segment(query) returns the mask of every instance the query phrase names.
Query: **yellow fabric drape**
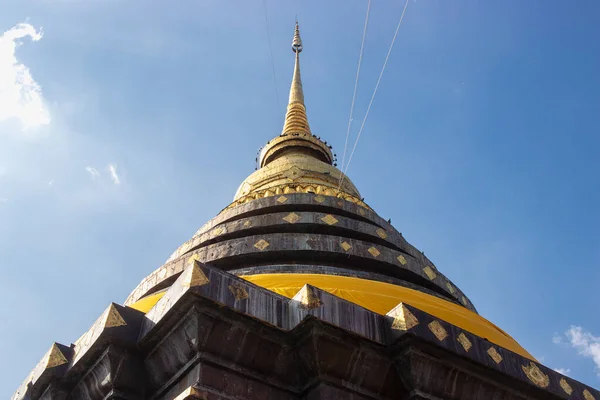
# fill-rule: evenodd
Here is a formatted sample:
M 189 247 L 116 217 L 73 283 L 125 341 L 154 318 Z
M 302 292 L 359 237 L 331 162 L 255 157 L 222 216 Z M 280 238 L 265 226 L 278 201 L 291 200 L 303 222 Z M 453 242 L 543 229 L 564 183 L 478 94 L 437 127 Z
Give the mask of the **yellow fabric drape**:
M 310 284 L 336 296 L 356 304 L 376 313 L 384 315 L 401 302 L 405 303 L 478 336 L 527 358 L 535 361 L 534 357 L 530 354 L 511 337 L 491 322 L 477 314 L 461 306 L 428 294 L 415 290 L 383 282 L 352 277 L 318 274 L 274 273 L 242 276 L 245 280 L 291 299 L 306 284 Z M 130 307 L 146 313 L 152 308 L 165 293 L 167 289 L 140 299 Z
M 377 313 L 384 315 L 401 302 L 405 303 L 481 337 L 532 360 L 536 360 L 511 337 L 491 322 L 477 314 L 461 306 L 428 294 L 415 290 L 383 282 L 352 277 L 317 274 L 302 274 L 286 273 L 284 274 L 261 274 L 241 277 L 257 285 L 289 298 L 293 297 L 305 284 L 309 284 Z

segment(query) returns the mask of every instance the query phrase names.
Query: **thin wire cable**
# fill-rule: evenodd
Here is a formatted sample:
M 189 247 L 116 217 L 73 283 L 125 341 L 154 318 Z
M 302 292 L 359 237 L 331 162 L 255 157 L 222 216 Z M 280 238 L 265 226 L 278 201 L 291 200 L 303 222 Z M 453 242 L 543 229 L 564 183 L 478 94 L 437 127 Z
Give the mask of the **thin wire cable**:
M 275 90 L 277 102 L 278 111 L 281 112 L 281 104 L 278 91 L 278 86 L 276 76 L 274 61 L 272 52 L 272 48 L 270 30 L 270 26 L 267 11 L 266 0 L 263 0 L 263 6 L 266 24 L 269 48 L 269 52 L 272 68 L 273 78 L 275 86 Z
M 409 0 L 406 0 L 405 5 L 403 10 L 392 41 L 387 54 L 381 71 L 373 93 L 370 100 L 365 116 L 362 123 L 351 153 L 349 159 L 348 163 L 343 171 L 343 174 L 340 180 L 340 187 L 351 162 L 352 158 L 361 135 L 370 110 L 381 80 L 386 66 L 390 55 L 394 45 L 400 27 L 403 21 L 404 17 L 408 4 Z
M 353 118 L 353 112 L 355 104 L 355 101 L 359 79 L 364 47 L 368 24 L 371 5 L 371 0 L 369 0 L 367 8 L 361 45 L 355 82 L 353 95 L 351 105 L 349 118 L 342 161 L 341 166 L 342 171 L 343 169 L 347 150 L 350 131 Z

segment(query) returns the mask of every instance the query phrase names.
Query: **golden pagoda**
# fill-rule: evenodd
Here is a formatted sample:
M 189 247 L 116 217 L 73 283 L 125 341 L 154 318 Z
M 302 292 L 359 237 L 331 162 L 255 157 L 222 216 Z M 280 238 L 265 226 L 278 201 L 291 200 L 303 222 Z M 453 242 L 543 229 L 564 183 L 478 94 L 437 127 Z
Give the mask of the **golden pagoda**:
M 412 399 L 571 399 L 600 400 L 598 391 L 543 366 L 505 332 L 478 314 L 468 297 L 426 257 L 364 202 L 356 186 L 335 165 L 331 147 L 312 132 L 308 121 L 300 70 L 301 37 L 296 23 L 292 48 L 296 58 L 283 130 L 261 150 L 258 169 L 241 183 L 232 202 L 172 254 L 166 263 L 143 279 L 122 305 L 113 304 L 71 345 L 54 344 L 14 394 L 13 399 L 166 399 Z

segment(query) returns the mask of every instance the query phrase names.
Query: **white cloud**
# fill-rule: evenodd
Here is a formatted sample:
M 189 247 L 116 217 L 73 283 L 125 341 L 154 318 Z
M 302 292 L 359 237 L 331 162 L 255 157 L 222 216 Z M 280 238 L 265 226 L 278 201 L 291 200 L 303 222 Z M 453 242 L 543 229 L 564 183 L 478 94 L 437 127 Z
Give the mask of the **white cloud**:
M 18 61 L 15 54 L 17 48 L 21 43 L 19 39 L 29 37 L 33 42 L 42 39 L 42 31 L 37 31 L 32 25 L 25 23 L 20 23 L 2 34 L 0 38 L 0 121 L 11 119 L 19 119 L 24 130 L 50 123 L 50 115 L 43 98 L 41 88 L 33 78 L 28 67 Z
M 55 181 L 54 180 L 50 180 L 48 183 L 48 186 L 53 186 Z
M 570 375 L 571 370 L 567 368 L 568 369 L 561 368 L 557 368 L 553 370 L 563 375 L 568 376 Z
M 111 175 L 111 179 L 113 180 L 114 184 L 118 185 L 121 183 L 119 175 L 117 173 L 117 169 L 116 165 L 112 164 L 109 164 L 108 168 Z
M 95 167 L 88 166 L 84 169 L 89 173 L 90 173 L 92 179 L 95 179 L 100 176 L 100 174 L 97 169 L 93 168 Z
M 600 337 L 595 336 L 588 331 L 585 331 L 581 326 L 571 326 L 565 333 L 566 336 L 573 348 L 577 350 L 580 355 L 591 358 L 595 364 L 598 371 L 600 371 Z M 600 372 L 598 374 L 600 377 Z
M 0 198 L 0 203 L 4 203 L 8 202 L 8 199 L 6 198 Z
M 555 344 L 559 344 L 563 343 L 563 338 L 557 334 L 556 333 L 552 339 L 552 342 Z

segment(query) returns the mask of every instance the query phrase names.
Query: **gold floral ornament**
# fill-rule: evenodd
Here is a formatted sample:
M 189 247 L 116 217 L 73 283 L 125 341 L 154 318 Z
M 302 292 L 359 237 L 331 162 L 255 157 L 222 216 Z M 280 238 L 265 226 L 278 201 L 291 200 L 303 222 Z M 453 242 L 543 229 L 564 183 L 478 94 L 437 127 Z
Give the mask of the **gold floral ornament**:
M 423 271 L 427 276 L 430 280 L 434 280 L 436 277 L 437 276 L 430 266 L 427 266 L 423 268 Z
M 323 203 L 321 202 L 325 201 L 325 197 L 321 195 L 318 195 L 314 197 L 314 200 L 318 202 L 319 203 Z
M 320 220 L 329 225 L 334 225 L 339 222 L 335 217 L 330 214 L 327 215 L 321 218 L 322 219 Z
M 247 220 L 243 225 L 245 227 L 250 227 L 252 224 L 251 220 Z
M 419 324 L 419 321 L 403 303 L 399 303 L 396 307 L 386 314 L 388 316 L 394 318 L 392 325 L 392 329 L 406 331 L 414 327 Z
M 583 391 L 583 395 L 585 399 L 586 400 L 596 400 L 594 396 L 586 389 Z
M 503 359 L 502 357 L 494 347 L 490 347 L 487 352 L 488 354 L 496 364 L 499 364 Z
M 370 247 L 368 250 L 368 251 L 372 256 L 376 258 L 377 257 L 381 254 L 379 250 L 374 247 Z
M 349 251 L 352 247 L 349 243 L 344 241 L 345 242 L 342 242 L 340 246 L 346 251 Z
M 284 203 L 288 200 L 286 196 L 281 196 L 275 200 L 279 203 L 283 204 Z
M 532 383 L 542 388 L 546 388 L 549 384 L 549 379 L 548 375 L 544 374 L 535 363 L 529 362 L 528 366 L 522 365 L 521 367 L 523 371 Z
M 387 238 L 387 234 L 386 231 L 381 228 L 378 228 L 376 231 L 377 234 L 380 238 L 385 239 Z
M 567 395 L 571 395 L 573 391 L 572 387 L 569 384 L 564 378 L 560 378 L 562 379 L 558 382 L 563 390 Z
M 399 264 L 405 265 L 407 264 L 407 260 L 406 259 L 403 255 L 399 255 L 397 258 L 397 260 L 401 263 Z
M 299 308 L 309 310 L 314 309 L 320 307 L 323 303 L 319 298 L 315 292 L 313 288 L 305 284 L 300 290 L 292 299 L 299 302 Z
M 266 240 L 262 239 L 259 240 L 259 241 L 254 244 L 254 247 L 262 251 L 264 251 L 270 244 Z
M 439 341 L 443 341 L 448 335 L 447 331 L 446 331 L 440 323 L 436 320 L 435 320 L 428 324 L 428 326 L 430 330 L 436 337 Z
M 297 214 L 292 212 L 282 219 L 284 220 L 291 224 L 293 224 L 302 218 Z
M 236 300 L 241 300 L 245 299 L 249 297 L 247 290 L 241 284 L 237 283 L 233 284 L 228 287 L 231 293 L 232 293 Z
M 472 346 L 472 344 L 471 342 L 466 335 L 462 332 L 458 335 L 457 340 L 461 345 L 466 352 L 468 352 Z
M 449 282 L 446 282 L 446 286 L 451 294 L 454 294 L 455 293 L 455 289 L 453 285 Z

